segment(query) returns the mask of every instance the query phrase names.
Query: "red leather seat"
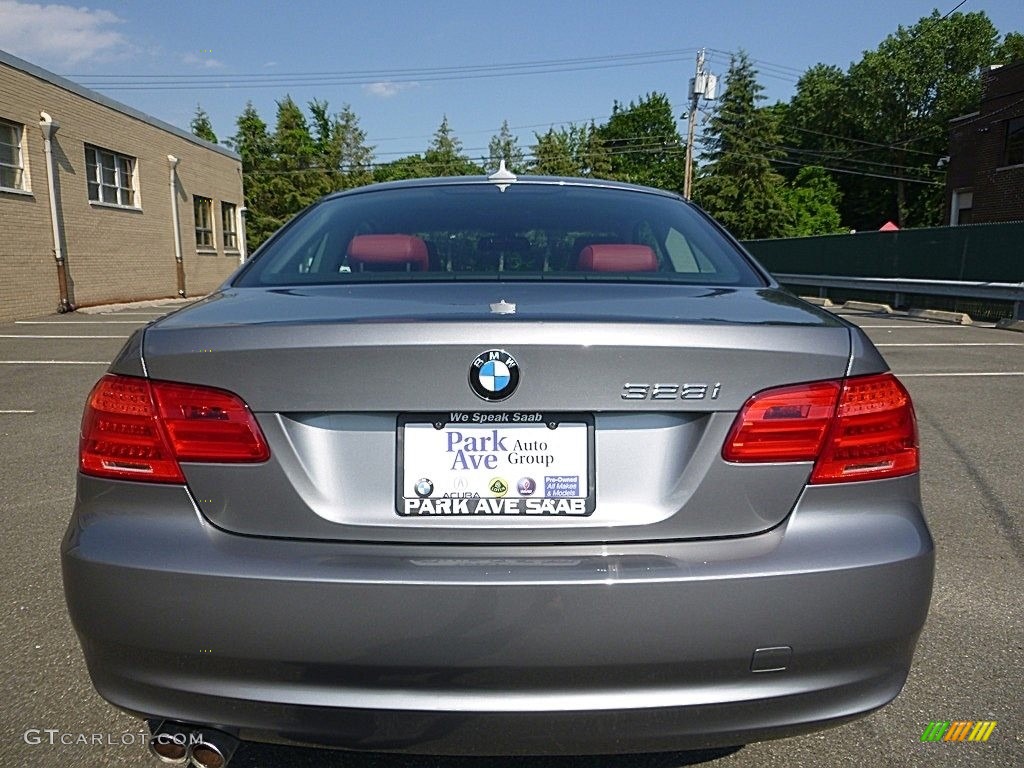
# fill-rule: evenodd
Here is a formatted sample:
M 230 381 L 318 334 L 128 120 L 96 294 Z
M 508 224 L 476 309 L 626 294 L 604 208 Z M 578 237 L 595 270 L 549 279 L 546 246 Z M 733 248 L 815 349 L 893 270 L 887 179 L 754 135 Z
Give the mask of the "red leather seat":
M 581 271 L 604 272 L 641 272 L 658 271 L 657 256 L 649 246 L 632 244 L 595 244 L 585 247 L 580 253 L 576 269 Z
M 357 235 L 350 241 L 347 252 L 349 264 L 353 271 L 391 271 L 405 269 L 409 271 L 428 271 L 429 255 L 426 243 L 421 238 L 409 235 L 397 234 L 374 234 L 372 235 Z

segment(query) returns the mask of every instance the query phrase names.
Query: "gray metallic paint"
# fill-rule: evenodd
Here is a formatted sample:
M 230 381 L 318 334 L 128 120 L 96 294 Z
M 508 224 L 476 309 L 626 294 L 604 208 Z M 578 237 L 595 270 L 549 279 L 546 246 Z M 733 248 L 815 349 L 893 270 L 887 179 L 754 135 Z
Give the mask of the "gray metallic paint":
M 239 394 L 257 414 L 271 449 L 271 461 L 261 465 L 187 465 L 184 472 L 205 516 L 223 529 L 255 535 L 368 541 L 401 540 L 494 543 L 497 530 L 503 543 L 680 539 L 756 533 L 777 524 L 789 513 L 808 477 L 809 464 L 735 465 L 723 461 L 719 453 L 734 414 L 752 393 L 771 386 L 844 376 L 849 366 L 851 330 L 833 316 L 773 289 L 710 289 L 687 286 L 550 283 L 399 284 L 232 290 L 152 325 L 145 334 L 145 363 L 151 377 L 221 387 Z M 400 518 L 394 514 L 397 414 L 420 411 L 570 411 L 582 401 L 596 414 L 598 510 L 587 520 L 519 518 Z M 475 396 L 465 382 L 468 365 L 481 349 L 507 348 L 520 362 L 522 379 L 517 393 L 505 403 L 487 403 Z M 702 400 L 622 400 L 626 382 L 707 382 L 710 394 Z M 517 303 L 516 316 L 491 316 L 488 305 L 501 298 Z
M 69 605 L 98 691 L 120 707 L 147 715 L 206 722 L 257 735 L 362 748 L 450 753 L 636 751 L 731 743 L 806 730 L 880 706 L 897 694 L 908 671 L 914 643 L 925 618 L 931 585 L 933 545 L 915 499 L 916 476 L 847 486 L 809 487 L 784 524 L 762 535 L 719 541 L 544 547 L 370 545 L 248 538 L 221 532 L 202 520 L 184 489 L 80 478 L 77 511 L 62 549 Z M 748 666 L 755 647 L 792 645 L 794 662 L 785 673 L 751 673 Z M 579 729 L 579 723 L 635 723 L 610 741 Z M 487 726 L 486 712 L 517 724 L 505 737 Z M 429 725 L 429 739 L 415 735 Z

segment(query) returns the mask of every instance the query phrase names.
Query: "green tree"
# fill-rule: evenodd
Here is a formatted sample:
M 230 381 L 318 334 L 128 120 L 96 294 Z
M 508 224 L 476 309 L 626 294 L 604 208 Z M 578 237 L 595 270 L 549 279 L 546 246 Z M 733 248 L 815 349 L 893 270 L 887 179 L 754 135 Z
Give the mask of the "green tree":
M 999 45 L 996 51 L 993 59 L 993 63 L 1004 64 L 1009 64 L 1024 61 L 1024 34 L 1017 32 L 1010 32 L 1005 35 L 1003 40 Z
M 772 161 L 782 157 L 776 120 L 772 113 L 756 108 L 763 89 L 757 81 L 756 73 L 745 52 L 741 51 L 731 62 L 725 81 L 725 91 L 715 108 L 704 137 L 705 150 L 702 154 L 705 162 L 695 186 L 695 199 L 737 237 L 743 239 L 778 237 L 789 233 L 791 217 L 784 191 L 784 178 L 773 169 Z
M 532 158 L 530 165 L 530 172 L 539 175 L 560 176 L 578 176 L 578 168 L 573 155 L 568 132 L 565 128 L 557 131 L 552 127 L 544 134 L 535 134 L 536 142 L 531 148 Z
M 451 176 L 476 175 L 481 173 L 482 169 L 474 163 L 463 153 L 462 144 L 450 127 L 447 116 L 445 115 L 431 142 L 425 154 L 424 161 L 429 168 L 432 176 Z
M 805 155 L 822 155 L 847 153 L 850 147 L 848 138 L 851 134 L 852 125 L 849 106 L 849 88 L 846 74 L 837 66 L 818 64 L 808 69 L 798 81 L 795 94 L 787 105 L 775 105 L 781 137 L 785 145 Z
M 498 170 L 501 160 L 505 161 L 506 168 L 513 173 L 521 173 L 525 171 L 526 165 L 524 154 L 518 143 L 518 138 L 512 133 L 506 118 L 502 124 L 500 131 L 489 140 L 489 154 L 484 166 L 485 172 L 493 172 Z
M 605 179 L 613 178 L 612 161 L 612 155 L 598 127 L 592 120 L 589 125 L 578 126 L 574 124 L 569 127 L 570 144 L 577 166 L 578 176 Z
M 611 177 L 616 179 L 681 192 L 683 185 L 684 163 L 683 144 L 669 99 L 665 94 L 653 92 L 625 107 L 616 100 L 609 120 L 598 129 L 598 134 L 609 154 Z
M 373 180 L 377 183 L 417 178 L 426 178 L 434 175 L 424 158 L 420 155 L 410 155 L 386 163 L 378 164 L 373 171 Z
M 321 196 L 329 181 L 324 169 L 318 165 L 318 147 L 303 111 L 289 95 L 277 103 L 277 119 L 273 137 L 274 159 L 273 167 L 275 171 L 268 183 L 272 197 L 272 212 L 282 223 Z
M 374 154 L 374 147 L 366 143 L 366 132 L 360 127 L 358 118 L 349 105 L 345 104 L 342 110 L 334 117 L 333 139 L 338 148 L 341 170 L 344 175 L 344 188 L 352 188 L 372 183 L 373 179 L 372 173 Z
M 610 156 L 598 129 L 592 121 L 589 125 L 571 124 L 556 130 L 552 127 L 545 134 L 535 134 L 536 142 L 531 148 L 533 159 L 529 165 L 530 171 L 537 174 L 562 176 L 604 178 L 611 178 L 611 163 Z
M 237 133 L 226 143 L 241 156 L 243 173 L 246 213 L 246 232 L 248 249 L 253 250 L 284 223 L 273 214 L 274 204 L 269 182 L 273 177 L 273 144 L 266 125 L 250 101 L 236 120 Z
M 984 12 L 954 13 L 945 18 L 935 11 L 910 27 L 901 27 L 849 68 L 849 93 L 856 138 L 883 145 L 875 148 L 862 144 L 857 159 L 872 161 L 877 174 L 898 177 L 873 186 L 874 195 L 854 196 L 848 202 L 863 208 L 860 220 L 846 222 L 860 228 L 876 227 L 890 217 L 902 227 L 935 225 L 941 220 L 943 188 L 935 163 L 948 147 L 949 120 L 977 108 L 980 95 L 979 69 L 994 59 L 998 33 Z M 911 179 L 935 180 L 933 184 L 915 183 Z M 871 218 L 865 222 L 863 211 Z
M 203 108 L 197 104 L 195 113 L 191 121 L 190 126 L 191 132 L 197 137 L 216 144 L 218 140 L 211 123 L 209 116 Z
M 792 236 L 807 236 L 836 233 L 843 231 L 838 206 L 841 201 L 842 196 L 838 186 L 830 174 L 824 168 L 813 166 L 805 166 L 799 170 L 793 182 L 784 193 L 791 216 L 791 228 L 788 234 Z
M 322 194 L 361 186 L 372 182 L 373 148 L 366 144 L 366 134 L 359 126 L 358 118 L 348 104 L 344 105 L 342 111 L 332 115 L 327 102 L 314 99 L 309 105 L 317 165 L 323 172 L 325 187 L 321 190 Z

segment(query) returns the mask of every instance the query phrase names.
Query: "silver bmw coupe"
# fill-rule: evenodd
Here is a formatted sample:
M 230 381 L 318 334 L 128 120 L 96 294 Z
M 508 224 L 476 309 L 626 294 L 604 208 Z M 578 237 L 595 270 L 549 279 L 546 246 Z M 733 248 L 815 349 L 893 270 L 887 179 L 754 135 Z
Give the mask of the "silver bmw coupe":
M 673 194 L 621 183 L 499 174 L 489 177 L 435 179 L 371 186 L 329 196 L 294 217 L 215 293 L 136 332 L 89 395 L 82 424 L 77 500 L 61 551 L 67 602 L 95 688 L 112 704 L 151 721 L 153 751 L 166 763 L 221 768 L 242 739 L 429 754 L 582 754 L 661 751 L 729 745 L 808 732 L 869 713 L 897 696 L 907 677 L 931 596 L 934 547 L 921 510 L 917 430 L 910 396 L 860 329 L 787 293 L 709 216 Z

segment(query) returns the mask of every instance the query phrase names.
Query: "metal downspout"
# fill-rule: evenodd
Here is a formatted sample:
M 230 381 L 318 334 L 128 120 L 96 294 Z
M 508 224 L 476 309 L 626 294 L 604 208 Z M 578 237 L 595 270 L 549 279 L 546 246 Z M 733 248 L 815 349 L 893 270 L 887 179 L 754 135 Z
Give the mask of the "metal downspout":
M 176 193 L 176 168 L 179 162 L 179 158 L 169 154 L 167 158 L 169 169 L 169 188 L 171 200 L 172 222 L 174 233 L 175 256 L 177 279 L 177 295 L 183 299 L 186 295 L 185 282 L 178 207 Z
M 67 267 L 62 248 L 62 242 L 61 221 L 57 206 L 56 193 L 56 170 L 54 164 L 52 149 L 52 140 L 60 126 L 47 112 L 40 112 L 40 126 L 44 143 L 53 243 L 53 251 L 57 269 L 59 294 L 59 301 L 58 312 L 65 313 L 74 310 L 69 298 Z

